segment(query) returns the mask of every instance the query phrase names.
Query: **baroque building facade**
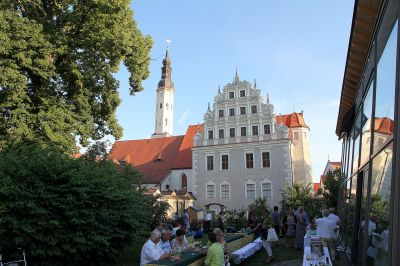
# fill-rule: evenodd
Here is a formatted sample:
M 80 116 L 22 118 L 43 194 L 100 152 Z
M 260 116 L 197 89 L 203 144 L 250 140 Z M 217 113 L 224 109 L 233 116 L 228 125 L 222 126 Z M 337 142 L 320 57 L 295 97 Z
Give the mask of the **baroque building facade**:
M 204 118 L 203 133 L 197 133 L 194 138 L 194 146 L 192 150 L 193 179 L 192 190 L 197 199 L 200 206 L 208 207 L 212 210 L 218 212 L 223 206 L 229 209 L 247 208 L 256 198 L 263 197 L 267 199 L 269 205 L 278 205 L 281 199 L 280 191 L 284 189 L 285 185 L 291 185 L 295 182 L 307 184 L 312 182 L 311 169 L 311 160 L 309 152 L 309 129 L 304 121 L 302 113 L 294 113 L 289 115 L 279 116 L 274 115 L 274 107 L 269 101 L 269 97 L 264 101 L 258 88 L 246 81 L 241 81 L 236 73 L 232 83 L 228 83 L 214 98 L 213 109 L 209 106 Z

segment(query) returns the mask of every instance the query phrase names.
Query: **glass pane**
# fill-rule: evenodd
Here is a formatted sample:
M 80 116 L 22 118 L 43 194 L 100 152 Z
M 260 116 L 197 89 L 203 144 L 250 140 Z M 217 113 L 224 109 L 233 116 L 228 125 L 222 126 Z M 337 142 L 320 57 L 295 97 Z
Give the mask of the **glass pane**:
M 361 119 L 362 125 L 362 138 L 361 161 L 361 165 L 365 163 L 369 158 L 370 153 L 371 133 L 371 125 L 372 113 L 373 85 L 373 81 L 372 81 L 367 94 L 365 98 L 363 106 L 363 110 Z
M 355 210 L 356 208 L 355 204 L 356 200 L 357 180 L 357 174 L 351 178 L 351 184 L 350 195 L 348 203 L 348 215 L 346 237 L 346 245 L 349 247 L 353 246 L 352 245 L 352 237 L 354 229 L 355 215 Z
M 352 138 L 348 138 L 348 146 L 349 146 L 347 155 L 346 164 L 346 178 L 350 178 L 351 174 L 352 160 L 353 149 L 353 145 Z
M 372 166 L 371 185 L 370 208 L 370 220 L 368 230 L 368 250 L 370 250 L 367 257 L 367 265 L 388 265 L 388 249 L 389 227 L 389 219 L 390 199 L 392 175 L 392 167 L 393 141 L 388 146 L 373 159 Z
M 385 48 L 377 66 L 377 80 L 376 95 L 375 112 L 374 153 L 380 150 L 391 137 L 393 133 L 394 109 L 395 89 L 396 67 L 397 34 L 398 23 L 396 23 L 388 40 Z
M 353 128 L 352 137 L 354 141 L 354 145 L 353 164 L 353 169 L 352 173 L 354 173 L 356 172 L 358 168 L 359 152 L 360 141 L 361 125 L 361 113 L 360 111 L 357 117 Z
M 366 213 L 368 190 L 368 169 L 364 169 L 366 170 L 363 170 L 363 179 L 361 203 L 360 218 L 360 226 L 358 238 L 358 261 L 361 262 L 363 261 L 364 251 L 364 245 L 365 241 L 366 231 L 368 227 L 368 223 L 366 223 Z

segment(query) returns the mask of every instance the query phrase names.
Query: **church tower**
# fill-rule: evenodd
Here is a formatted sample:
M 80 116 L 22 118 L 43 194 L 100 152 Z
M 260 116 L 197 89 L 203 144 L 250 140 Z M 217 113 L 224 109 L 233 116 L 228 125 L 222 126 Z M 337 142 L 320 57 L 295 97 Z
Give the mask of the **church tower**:
M 155 132 L 152 136 L 152 138 L 157 138 L 171 136 L 173 133 L 173 111 L 174 89 L 174 85 L 171 79 L 171 61 L 169 57 L 169 48 L 167 47 L 165 58 L 163 61 L 162 72 L 161 80 L 159 81 L 157 89 L 156 112 L 155 128 Z

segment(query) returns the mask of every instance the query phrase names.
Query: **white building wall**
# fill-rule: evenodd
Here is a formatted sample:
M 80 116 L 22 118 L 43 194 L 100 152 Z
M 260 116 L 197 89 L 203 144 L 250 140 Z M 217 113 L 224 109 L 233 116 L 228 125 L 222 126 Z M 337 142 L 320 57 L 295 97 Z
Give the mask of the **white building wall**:
M 169 189 L 171 191 L 178 190 L 176 191 L 181 191 L 182 189 L 182 185 L 181 181 L 183 175 L 186 175 L 187 179 L 187 190 L 188 192 L 192 192 L 193 175 L 193 170 L 191 169 L 178 169 L 174 170 L 171 170 L 170 174 L 161 182 L 161 191 L 166 191 L 167 190 L 167 185 L 169 185 Z

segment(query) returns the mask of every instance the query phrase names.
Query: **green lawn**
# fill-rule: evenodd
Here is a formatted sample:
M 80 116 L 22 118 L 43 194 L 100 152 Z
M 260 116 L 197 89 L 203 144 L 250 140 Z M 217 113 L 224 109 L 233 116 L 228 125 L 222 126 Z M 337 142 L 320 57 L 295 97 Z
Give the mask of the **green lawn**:
M 271 265 L 285 261 L 296 260 L 302 260 L 303 252 L 296 249 L 286 247 L 284 239 L 280 238 L 278 242 L 274 242 L 272 247 L 273 255 L 275 259 L 274 263 L 267 264 Z M 139 265 L 140 259 L 140 254 L 143 243 L 137 243 L 133 245 L 126 248 L 124 253 L 121 258 L 114 266 L 130 266 Z M 268 257 L 266 252 L 263 248 L 250 258 L 246 259 L 241 265 L 251 266 L 266 265 L 266 261 Z M 195 241 L 202 241 L 202 240 L 206 243 L 207 240 L 205 239 L 195 239 Z M 231 265 L 235 265 L 233 262 Z
M 264 248 L 251 257 L 243 261 L 241 265 L 251 266 L 266 265 L 271 265 L 282 262 L 286 261 L 297 260 L 302 260 L 303 256 L 303 251 L 299 251 L 293 248 L 286 248 L 285 242 L 283 238 L 280 238 L 279 241 L 273 243 L 272 248 L 273 256 L 275 259 L 274 263 L 266 264 L 266 261 L 268 258 L 267 254 Z M 292 265 L 295 266 L 297 265 Z

